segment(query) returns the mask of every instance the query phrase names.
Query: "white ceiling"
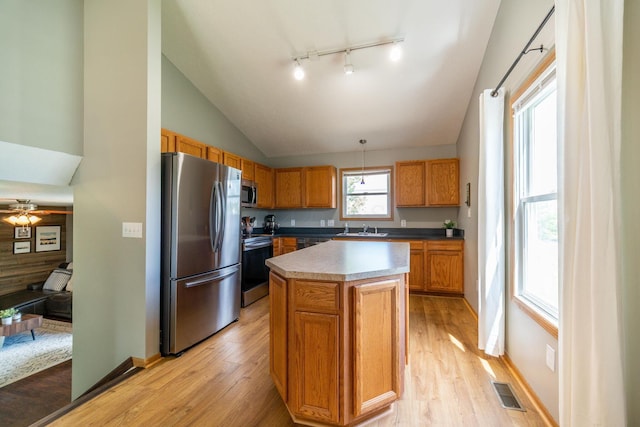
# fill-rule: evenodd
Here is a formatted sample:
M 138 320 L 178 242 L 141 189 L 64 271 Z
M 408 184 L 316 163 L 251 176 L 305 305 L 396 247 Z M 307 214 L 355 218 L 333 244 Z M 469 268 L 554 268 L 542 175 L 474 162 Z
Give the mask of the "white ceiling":
M 253 0 L 162 0 L 162 50 L 167 58 L 268 157 L 360 150 L 359 139 L 367 139 L 367 150 L 449 144 L 456 142 L 498 8 L 501 0 Z M 395 63 L 388 61 L 389 45 L 351 52 L 355 73 L 349 77 L 343 73 L 344 55 L 339 54 L 321 57 L 315 61 L 301 61 L 307 76 L 300 82 L 293 78 L 293 58 L 314 50 L 323 51 L 395 38 L 404 37 L 402 61 Z

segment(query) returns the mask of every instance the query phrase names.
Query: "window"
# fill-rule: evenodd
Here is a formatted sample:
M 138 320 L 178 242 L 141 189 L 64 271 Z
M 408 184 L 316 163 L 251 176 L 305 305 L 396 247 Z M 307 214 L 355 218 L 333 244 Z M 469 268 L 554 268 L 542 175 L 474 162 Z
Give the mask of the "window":
M 539 323 L 550 323 L 556 335 L 559 310 L 558 224 L 558 207 L 557 200 L 558 176 L 557 107 L 555 63 L 544 64 L 530 82 L 522 88 L 512 104 L 513 118 L 514 163 L 515 255 L 515 298 Z
M 391 180 L 391 167 L 379 167 L 379 168 L 353 169 L 340 169 L 342 186 L 341 195 L 341 219 L 388 220 L 393 219 L 392 215 Z

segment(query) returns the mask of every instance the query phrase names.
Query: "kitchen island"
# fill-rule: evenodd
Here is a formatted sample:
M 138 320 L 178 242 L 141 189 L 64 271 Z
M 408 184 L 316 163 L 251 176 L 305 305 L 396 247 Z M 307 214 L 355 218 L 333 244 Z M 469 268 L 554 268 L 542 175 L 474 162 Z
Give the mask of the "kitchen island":
M 310 425 L 355 425 L 386 413 L 394 402 L 402 396 L 404 385 L 404 371 L 407 354 L 407 306 L 408 290 L 406 283 L 409 266 L 409 244 L 405 242 L 331 241 L 266 260 L 266 264 L 270 269 L 270 374 L 295 423 Z

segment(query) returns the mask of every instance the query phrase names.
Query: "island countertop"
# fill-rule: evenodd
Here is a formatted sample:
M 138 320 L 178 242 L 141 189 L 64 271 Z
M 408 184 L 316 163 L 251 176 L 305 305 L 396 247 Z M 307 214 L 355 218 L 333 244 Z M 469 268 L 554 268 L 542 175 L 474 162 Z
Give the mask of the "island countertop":
M 266 260 L 266 265 L 284 278 L 337 281 L 351 281 L 405 273 L 409 272 L 410 245 L 406 242 L 373 242 L 361 241 L 333 240 Z

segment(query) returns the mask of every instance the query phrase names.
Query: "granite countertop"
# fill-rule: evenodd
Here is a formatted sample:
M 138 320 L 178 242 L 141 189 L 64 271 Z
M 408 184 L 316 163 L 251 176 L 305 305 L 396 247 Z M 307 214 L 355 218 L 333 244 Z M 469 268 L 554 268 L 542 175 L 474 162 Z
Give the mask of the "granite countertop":
M 410 251 L 408 242 L 375 242 L 340 240 L 333 240 L 266 260 L 266 265 L 278 274 L 285 278 L 333 281 L 351 281 L 404 273 L 409 272 L 409 255 Z

